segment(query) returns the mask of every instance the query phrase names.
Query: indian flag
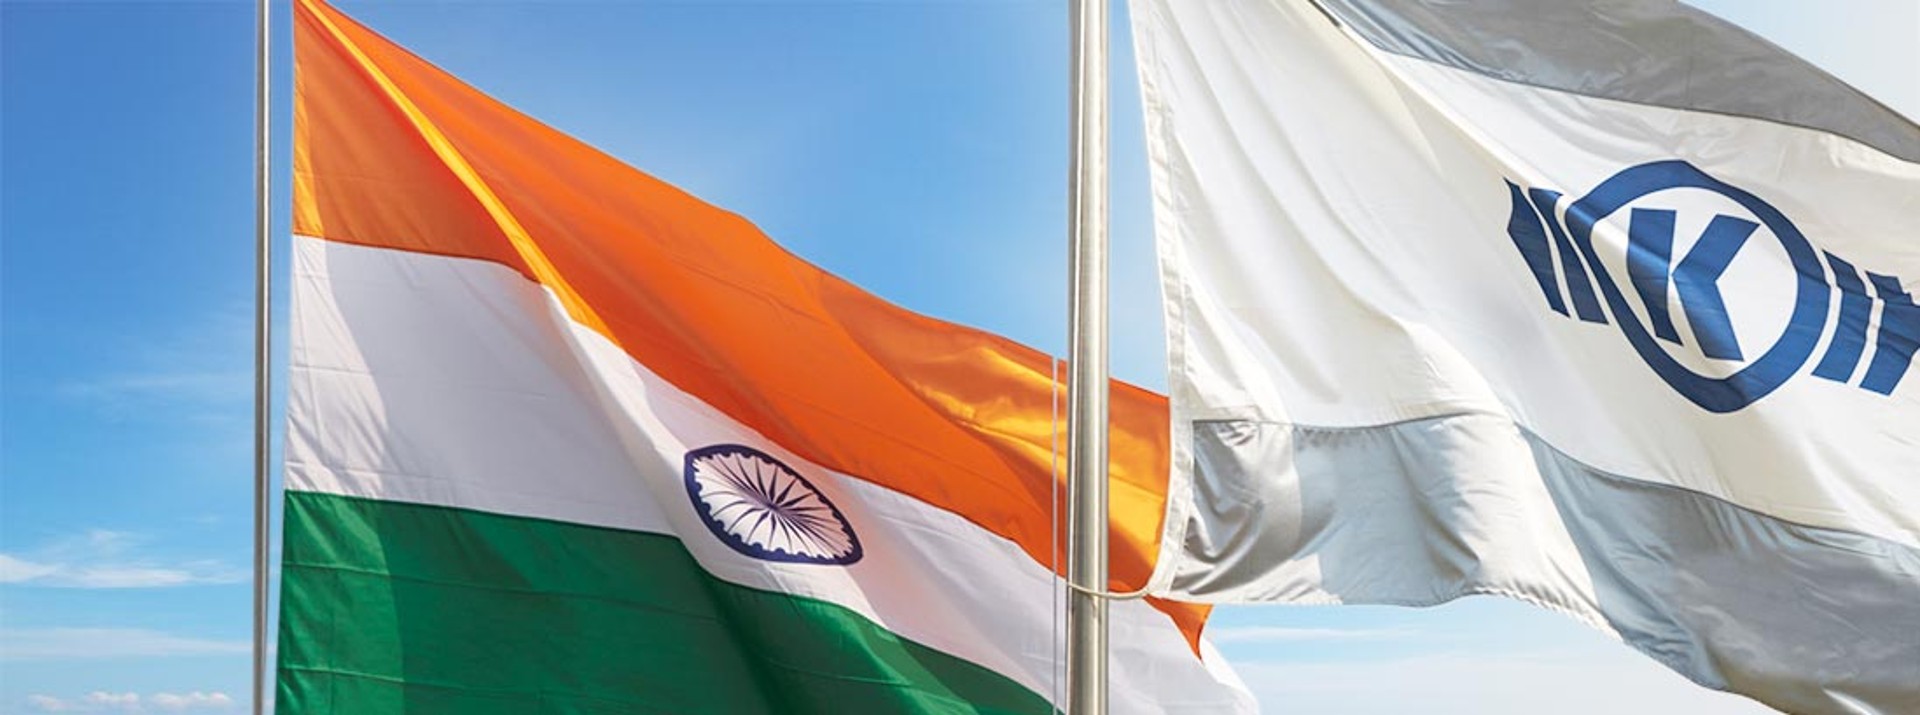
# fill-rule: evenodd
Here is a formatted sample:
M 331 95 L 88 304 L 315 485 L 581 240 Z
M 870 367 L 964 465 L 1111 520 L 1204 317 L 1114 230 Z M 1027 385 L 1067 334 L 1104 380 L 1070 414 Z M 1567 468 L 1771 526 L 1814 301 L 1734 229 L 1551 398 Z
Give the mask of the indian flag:
M 506 107 L 319 2 L 298 0 L 296 21 L 295 239 L 284 549 L 277 705 L 281 713 L 459 713 L 1048 712 L 1060 706 L 1063 589 L 1052 508 L 1063 491 L 1053 469 L 1057 364 L 1042 352 L 895 307 L 787 253 L 749 224 Z M 1204 607 L 1130 600 L 1112 608 L 1112 702 L 1126 712 L 1250 711 L 1251 701 L 1200 638 Z M 1163 397 L 1116 383 L 1113 412 L 1113 588 L 1138 587 L 1152 572 L 1165 511 L 1169 426 Z

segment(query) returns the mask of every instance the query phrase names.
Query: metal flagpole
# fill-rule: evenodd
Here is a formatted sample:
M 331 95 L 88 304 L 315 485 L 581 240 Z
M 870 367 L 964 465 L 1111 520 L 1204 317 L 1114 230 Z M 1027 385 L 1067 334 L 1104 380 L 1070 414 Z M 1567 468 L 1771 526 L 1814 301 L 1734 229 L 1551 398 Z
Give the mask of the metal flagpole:
M 270 292 L 271 244 L 270 240 L 269 107 L 269 43 L 270 31 L 269 0 L 256 0 L 256 18 L 255 217 L 256 260 L 255 281 L 253 524 L 252 683 L 252 713 L 262 715 L 265 711 L 269 538 L 269 429 Z
M 1107 711 L 1107 603 L 1105 598 L 1080 589 L 1108 590 L 1108 341 L 1107 337 L 1108 183 L 1107 0 L 1070 0 L 1071 62 L 1070 254 L 1068 460 L 1068 582 L 1081 588 L 1071 590 L 1068 603 L 1067 652 L 1068 705 L 1071 715 L 1104 715 Z

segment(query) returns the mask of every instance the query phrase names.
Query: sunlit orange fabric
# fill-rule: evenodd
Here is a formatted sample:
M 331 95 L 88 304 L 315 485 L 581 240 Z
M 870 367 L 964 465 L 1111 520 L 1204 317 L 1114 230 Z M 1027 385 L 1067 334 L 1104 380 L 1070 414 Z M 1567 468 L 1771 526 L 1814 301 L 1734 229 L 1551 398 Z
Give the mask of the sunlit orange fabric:
M 883 301 L 781 249 L 747 220 L 699 200 L 497 102 L 316 0 L 299 0 L 296 13 L 295 232 L 334 241 L 499 262 L 554 290 L 575 320 L 600 332 L 663 378 L 814 462 L 916 497 L 1015 542 L 1040 563 L 1052 563 L 1053 471 L 1053 379 L 1049 356 L 991 334 L 922 316 Z M 1145 583 L 1155 557 L 1165 507 L 1169 432 L 1165 397 L 1115 382 L 1112 406 L 1112 587 L 1130 589 Z M 1194 640 L 1207 613 L 1201 605 L 1157 603 Z

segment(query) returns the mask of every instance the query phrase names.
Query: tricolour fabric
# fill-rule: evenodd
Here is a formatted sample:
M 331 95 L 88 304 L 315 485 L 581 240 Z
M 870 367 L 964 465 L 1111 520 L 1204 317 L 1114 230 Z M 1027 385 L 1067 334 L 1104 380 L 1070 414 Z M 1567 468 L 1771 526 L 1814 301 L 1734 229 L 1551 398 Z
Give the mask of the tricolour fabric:
M 278 710 L 285 713 L 786 712 L 1049 712 L 1059 705 L 1062 587 L 1052 554 L 1054 368 L 1047 356 L 988 334 L 918 316 L 874 298 L 783 251 L 741 218 L 712 207 L 506 108 L 316 1 L 301 0 L 296 13 L 295 234 Z M 1116 709 L 1140 713 L 1246 711 L 1252 702 L 1199 637 L 1205 607 L 1146 600 L 1115 605 L 1112 666 Z M 1148 392 L 1116 384 L 1115 587 L 1141 586 L 1151 571 L 1166 497 L 1165 401 Z
M 1655 0 L 1537 3 L 1370 0 L 1135 0 L 1133 4 L 1169 331 L 1174 448 L 1171 501 L 1154 593 L 1213 602 L 1437 604 L 1467 594 L 1503 594 L 1561 611 L 1614 635 L 1705 686 L 1738 692 L 1791 712 L 1902 713 L 1920 710 L 1920 378 L 1909 374 L 1920 331 L 1914 281 L 1920 278 L 1920 127 L 1738 27 L 1674 3 Z

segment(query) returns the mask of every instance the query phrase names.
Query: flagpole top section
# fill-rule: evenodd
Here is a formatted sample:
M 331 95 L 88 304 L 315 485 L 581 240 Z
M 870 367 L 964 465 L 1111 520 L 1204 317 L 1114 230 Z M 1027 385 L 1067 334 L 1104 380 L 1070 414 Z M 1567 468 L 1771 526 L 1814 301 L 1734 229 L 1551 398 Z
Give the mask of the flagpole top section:
M 269 561 L 270 432 L 269 428 L 271 325 L 271 205 L 270 138 L 271 16 L 269 0 L 256 0 L 255 155 L 255 335 L 253 355 L 254 385 L 253 466 L 253 514 L 251 712 L 255 715 L 265 715 L 268 681 L 266 657 L 268 639 Z
M 1104 715 L 1107 711 L 1108 602 L 1094 591 L 1108 588 L 1108 425 L 1109 421 L 1108 314 L 1108 0 L 1073 0 L 1070 6 L 1071 43 L 1069 201 L 1069 306 L 1068 471 L 1068 583 L 1073 586 L 1068 599 L 1067 657 L 1068 711 L 1074 715 Z

